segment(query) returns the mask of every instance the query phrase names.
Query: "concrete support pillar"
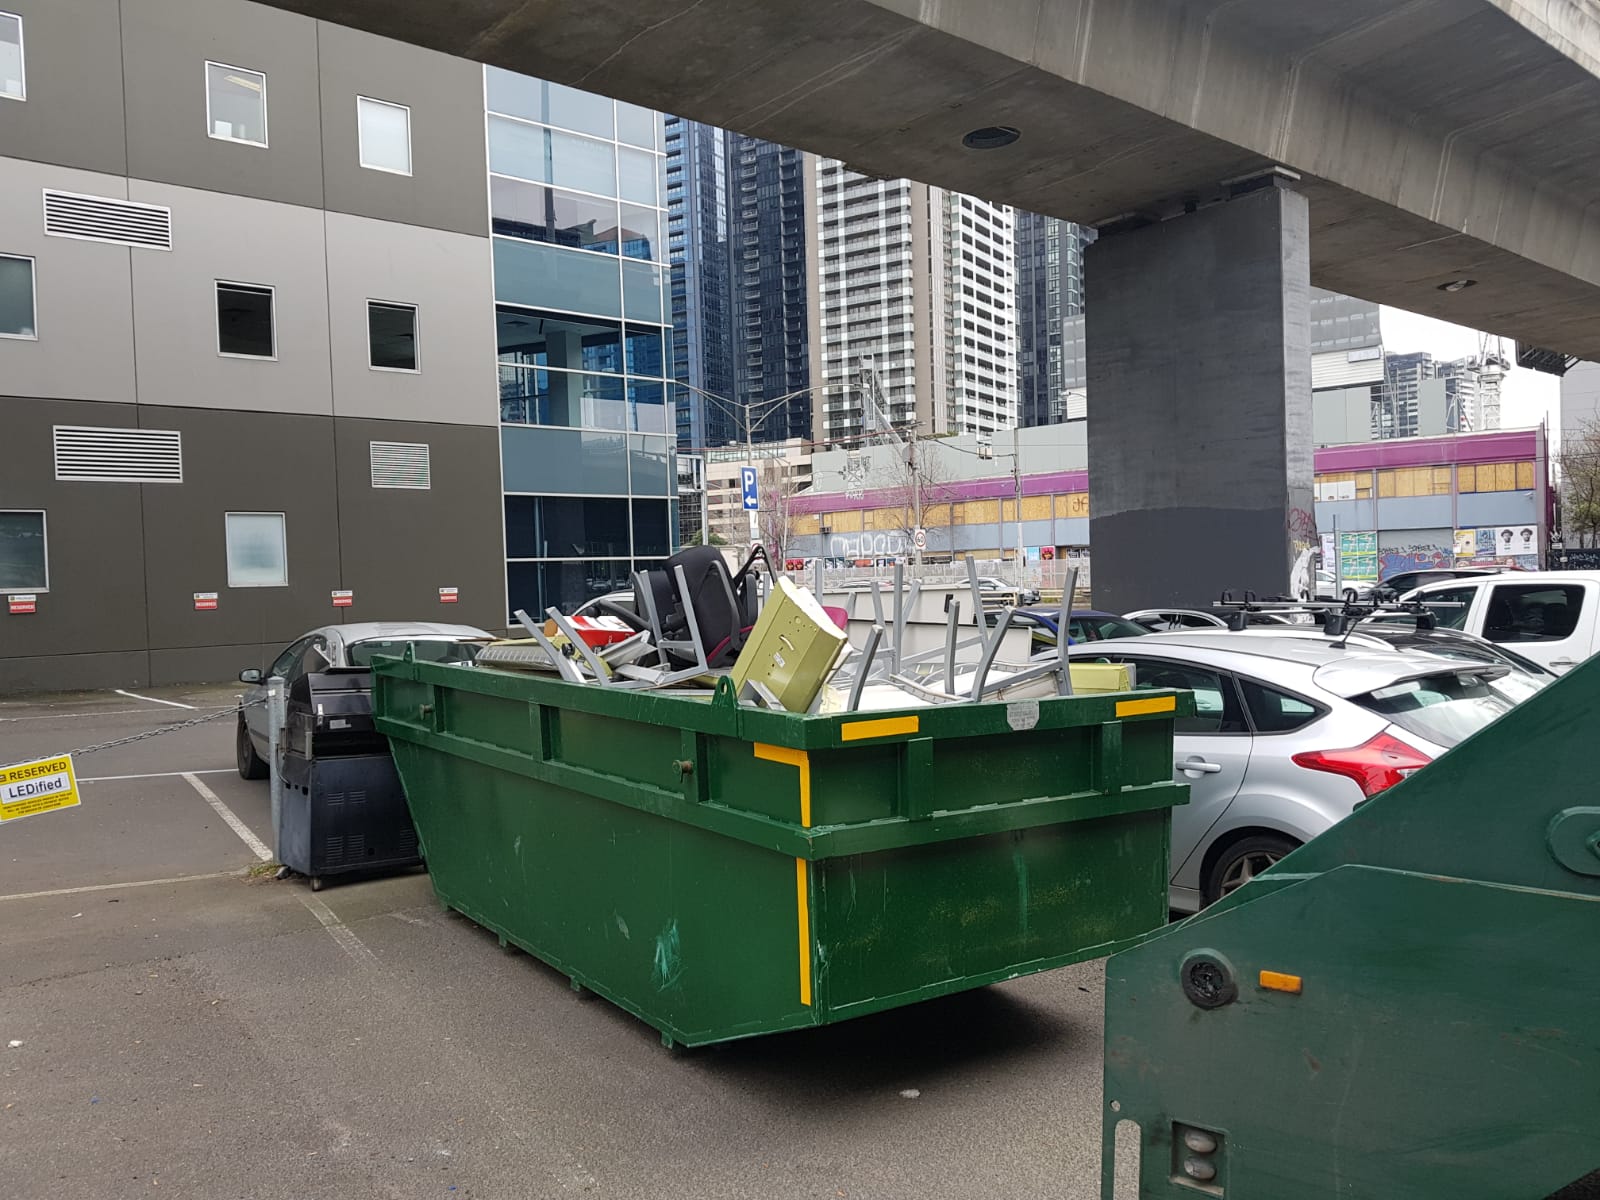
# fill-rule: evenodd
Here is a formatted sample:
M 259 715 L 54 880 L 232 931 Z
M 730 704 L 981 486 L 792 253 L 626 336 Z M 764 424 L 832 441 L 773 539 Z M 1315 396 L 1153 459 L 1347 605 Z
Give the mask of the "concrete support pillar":
M 1266 595 L 1287 594 L 1296 553 L 1315 545 L 1310 377 L 1308 215 L 1304 196 L 1265 180 L 1259 189 L 1169 220 L 1102 237 L 1089 248 L 1085 260 L 1089 479 L 1093 601 L 1117 612 L 1159 605 L 1208 607 L 1224 588 Z
M 550 389 L 549 408 L 551 424 L 576 426 L 586 424 L 583 411 L 583 377 L 551 371 L 548 376 Z M 547 362 L 550 367 L 578 370 L 583 366 L 582 335 L 575 331 L 559 330 L 548 333 L 546 343 Z

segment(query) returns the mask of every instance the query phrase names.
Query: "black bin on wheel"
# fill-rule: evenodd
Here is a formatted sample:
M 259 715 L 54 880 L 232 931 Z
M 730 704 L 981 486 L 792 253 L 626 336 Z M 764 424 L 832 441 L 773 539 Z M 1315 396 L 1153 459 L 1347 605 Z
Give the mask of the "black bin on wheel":
M 417 836 L 386 738 L 375 730 L 371 702 L 372 676 L 366 668 L 331 668 L 321 673 L 308 673 L 292 684 L 287 699 L 287 720 L 282 761 L 283 788 L 279 812 L 278 849 L 283 864 L 309 878 L 315 891 L 330 877 L 356 873 L 377 873 L 414 867 L 420 863 Z

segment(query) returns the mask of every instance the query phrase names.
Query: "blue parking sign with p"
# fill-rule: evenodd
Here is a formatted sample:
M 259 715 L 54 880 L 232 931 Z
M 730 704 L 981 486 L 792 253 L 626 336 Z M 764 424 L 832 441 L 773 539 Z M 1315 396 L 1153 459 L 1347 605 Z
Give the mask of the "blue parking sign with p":
M 758 509 L 758 489 L 756 468 L 744 466 L 741 470 L 741 484 L 744 510 L 754 511 Z

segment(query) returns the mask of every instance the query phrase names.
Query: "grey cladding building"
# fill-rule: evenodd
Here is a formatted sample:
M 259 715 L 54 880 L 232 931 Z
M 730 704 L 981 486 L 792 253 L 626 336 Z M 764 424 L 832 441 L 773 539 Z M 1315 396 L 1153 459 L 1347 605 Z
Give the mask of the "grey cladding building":
M 581 493 L 605 481 L 610 580 L 634 555 L 670 550 L 666 385 L 634 380 L 621 363 L 622 295 L 630 287 L 630 371 L 665 375 L 655 115 L 632 109 L 632 127 L 649 126 L 636 162 L 614 130 L 586 139 L 527 122 L 512 132 L 526 140 L 556 139 L 567 161 L 614 164 L 632 175 L 640 217 L 619 216 L 616 185 L 587 218 L 601 244 L 548 246 L 537 286 L 526 279 L 538 230 L 491 237 L 484 72 L 481 66 L 239 0 L 0 0 L 0 691 L 230 678 L 294 636 L 338 619 L 444 619 L 504 629 L 509 577 L 528 605 L 572 599 L 594 548 L 571 536 L 552 546 L 521 532 L 507 553 L 507 492 L 518 515 L 542 506 L 542 470 L 554 458 L 567 468 L 559 507 L 587 510 Z M 611 336 L 617 351 L 601 364 L 559 361 L 586 332 L 558 322 L 572 310 Z M 551 332 L 555 366 L 589 366 L 617 377 L 563 375 L 523 334 L 504 335 L 522 311 L 533 311 Z M 545 178 L 506 203 L 566 203 Z M 633 470 L 660 498 L 631 510 Z

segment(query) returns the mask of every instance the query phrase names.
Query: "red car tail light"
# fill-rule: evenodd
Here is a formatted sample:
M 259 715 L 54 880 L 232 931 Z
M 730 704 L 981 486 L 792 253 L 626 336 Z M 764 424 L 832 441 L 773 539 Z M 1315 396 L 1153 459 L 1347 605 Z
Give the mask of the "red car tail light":
M 1360 746 L 1344 749 L 1304 752 L 1293 755 L 1293 761 L 1304 768 L 1338 774 L 1354 780 L 1361 788 L 1364 797 L 1370 798 L 1393 786 L 1412 773 L 1432 761 L 1429 756 L 1383 731 Z

